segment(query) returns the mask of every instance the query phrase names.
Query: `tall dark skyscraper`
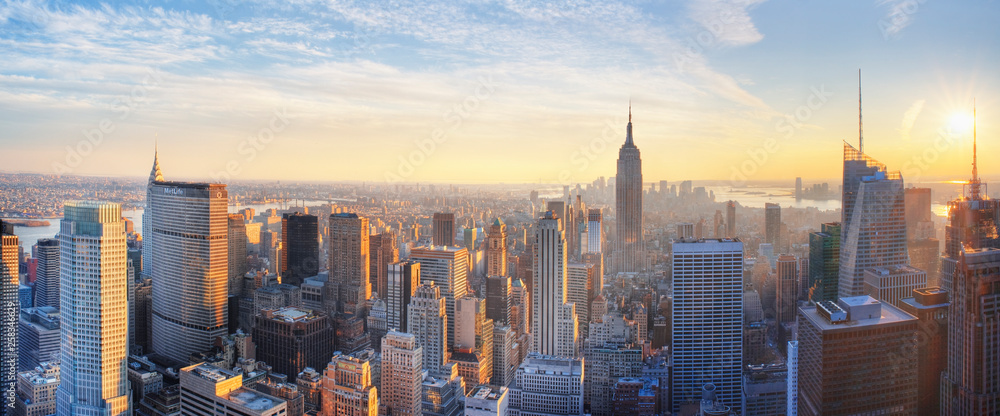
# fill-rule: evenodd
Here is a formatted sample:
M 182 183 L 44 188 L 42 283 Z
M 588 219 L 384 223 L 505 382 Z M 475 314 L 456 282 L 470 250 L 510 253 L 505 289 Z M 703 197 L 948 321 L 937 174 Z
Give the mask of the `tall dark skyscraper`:
M 37 262 L 34 307 L 40 307 L 47 306 L 56 308 L 60 308 L 60 301 L 59 246 L 59 240 L 54 238 L 44 238 L 37 241 Z
M 319 270 L 318 218 L 313 215 L 294 213 L 292 214 L 284 214 L 282 218 L 282 229 L 283 255 L 288 261 L 281 262 L 282 272 L 282 283 L 299 286 L 305 278 L 317 275 Z
M 810 299 L 816 302 L 823 300 L 835 302 L 838 296 L 839 286 L 840 237 L 841 229 L 840 223 L 823 223 L 819 232 L 810 233 L 809 240 L 809 284 L 811 292 Z
M 636 272 L 645 269 L 645 256 L 642 221 L 642 170 L 640 152 L 633 141 L 631 110 L 629 110 L 629 121 L 627 127 L 625 143 L 621 146 L 617 163 L 615 209 L 617 234 L 614 270 L 621 272 Z
M 400 331 L 408 328 L 407 315 L 407 310 L 410 300 L 420 283 L 420 264 L 409 260 L 405 260 L 388 265 L 387 309 L 387 329 Z
M 13 226 L 0 220 L 0 338 L 4 342 L 0 342 L 0 416 L 12 416 L 14 412 L 18 364 L 18 341 L 19 303 L 18 293 L 19 283 L 19 238 L 13 234 Z
M 433 216 L 433 227 L 432 225 L 433 236 L 432 245 L 451 246 L 455 245 L 454 241 L 455 237 L 455 218 L 453 213 L 435 213 Z
M 388 230 L 386 230 L 378 234 L 371 235 L 369 243 L 370 263 L 370 283 L 372 287 L 372 291 L 378 295 L 382 300 L 387 300 L 389 266 L 399 261 L 399 250 L 397 244 L 396 234 Z
M 781 253 L 780 244 L 781 212 L 780 204 L 772 203 L 765 203 L 765 242 L 772 245 L 776 254 Z
M 505 276 L 487 276 L 486 283 L 486 317 L 493 320 L 497 326 L 508 325 L 510 320 L 510 303 L 511 281 L 509 277 Z

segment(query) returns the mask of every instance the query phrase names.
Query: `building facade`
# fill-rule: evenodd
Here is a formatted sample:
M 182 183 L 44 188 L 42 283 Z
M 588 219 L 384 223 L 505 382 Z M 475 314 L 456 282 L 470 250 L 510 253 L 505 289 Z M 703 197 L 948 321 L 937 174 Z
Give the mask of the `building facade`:
M 60 225 L 61 302 L 60 315 L 61 336 L 60 381 L 57 403 L 58 414 L 89 415 L 127 415 L 131 412 L 129 385 L 127 376 L 128 340 L 128 274 L 126 268 L 127 251 L 125 230 L 120 204 L 94 201 L 67 201 L 64 206 L 64 217 Z
M 696 402 L 704 384 L 709 383 L 716 385 L 718 400 L 738 412 L 741 408 L 743 319 L 743 242 L 731 239 L 678 240 L 673 246 L 673 278 L 674 286 L 672 344 L 675 371 L 673 383 L 673 411 L 679 411 L 681 404 Z
M 180 363 L 186 363 L 190 354 L 207 350 L 211 347 L 212 340 L 227 333 L 229 281 L 228 260 L 228 195 L 225 185 L 217 184 L 155 181 L 150 187 L 147 206 L 149 233 L 144 239 L 144 254 L 151 255 L 152 301 L 152 348 L 156 353 Z M 65 369 L 62 377 L 68 378 Z

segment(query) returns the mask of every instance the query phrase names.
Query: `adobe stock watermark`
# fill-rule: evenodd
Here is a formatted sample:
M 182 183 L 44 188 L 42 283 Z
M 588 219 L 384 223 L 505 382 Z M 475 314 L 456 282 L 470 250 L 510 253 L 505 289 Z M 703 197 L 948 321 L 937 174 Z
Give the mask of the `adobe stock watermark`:
M 889 15 L 879 20 L 877 24 L 883 38 L 886 41 L 896 37 L 902 30 L 912 22 L 913 17 L 919 10 L 921 5 L 926 4 L 928 0 L 879 0 L 878 5 L 889 5 Z
M 282 132 L 290 125 L 290 118 L 285 107 L 274 109 L 269 121 L 262 127 L 237 144 L 236 152 L 243 157 L 233 158 L 227 161 L 223 170 L 210 172 L 211 178 L 217 183 L 225 183 L 243 172 L 243 164 L 253 162 L 260 153 Z
M 384 175 L 386 182 L 395 183 L 401 182 L 413 175 L 417 168 L 423 165 L 430 156 L 437 150 L 438 146 L 447 142 L 452 134 L 469 118 L 478 110 L 483 103 L 492 97 L 499 85 L 493 79 L 492 75 L 478 77 L 478 83 L 473 92 L 447 110 L 442 117 L 443 125 L 439 125 L 431 131 L 430 135 L 414 141 L 414 149 L 404 156 L 399 154 L 396 169 L 386 171 Z
M 66 154 L 63 160 L 53 162 L 52 167 L 56 174 L 70 174 L 90 155 L 103 144 L 104 140 L 113 133 L 117 128 L 116 120 L 120 122 L 128 120 L 134 112 L 143 106 L 148 102 L 148 94 L 163 82 L 163 73 L 157 68 L 149 68 L 141 83 L 133 86 L 128 95 L 121 96 L 115 99 L 112 104 L 112 111 L 119 116 L 104 118 L 97 122 L 96 127 L 82 130 L 83 138 L 78 141 L 75 146 L 66 146 Z
M 908 161 L 903 164 L 901 171 L 906 179 L 912 183 L 920 183 L 923 173 L 929 169 L 931 165 L 937 162 L 942 154 L 950 150 L 961 137 L 948 130 L 949 129 L 943 127 L 938 129 L 937 134 L 930 145 L 914 156 Z
M 570 163 L 576 168 L 567 168 L 560 171 L 557 177 L 558 184 L 566 185 L 573 184 L 574 174 L 583 172 L 604 152 L 609 148 L 614 148 L 614 144 L 620 141 L 624 141 L 624 130 L 621 126 L 626 126 L 627 120 L 622 116 L 617 116 L 605 120 L 605 125 L 600 136 L 594 137 L 586 143 L 581 145 L 570 154 Z
M 826 89 L 824 84 L 817 87 L 810 87 L 811 92 L 803 104 L 798 107 L 790 114 L 785 114 L 775 122 L 774 127 L 777 133 L 781 133 L 781 139 L 787 140 L 793 138 L 798 130 L 802 129 L 805 123 L 813 117 L 814 113 L 822 109 L 834 94 Z M 730 186 L 739 187 L 744 186 L 747 180 L 752 177 L 769 161 L 771 156 L 780 150 L 780 143 L 778 138 L 769 135 L 758 146 L 754 146 L 746 150 L 747 157 L 739 164 L 731 166 Z

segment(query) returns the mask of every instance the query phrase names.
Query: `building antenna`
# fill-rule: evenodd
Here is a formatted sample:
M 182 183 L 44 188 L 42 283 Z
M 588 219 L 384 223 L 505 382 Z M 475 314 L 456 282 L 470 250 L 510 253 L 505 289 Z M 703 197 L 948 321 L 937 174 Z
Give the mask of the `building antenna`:
M 863 131 L 862 108 L 862 91 L 861 70 L 860 67 L 858 72 L 859 92 L 859 151 L 864 154 L 863 145 Z
M 974 139 L 973 144 L 973 158 L 972 169 L 971 192 L 971 196 L 973 200 L 978 200 L 980 197 L 980 181 L 978 177 L 977 154 L 977 142 L 976 119 L 976 111 L 975 98 L 974 101 L 973 126 L 973 135 Z

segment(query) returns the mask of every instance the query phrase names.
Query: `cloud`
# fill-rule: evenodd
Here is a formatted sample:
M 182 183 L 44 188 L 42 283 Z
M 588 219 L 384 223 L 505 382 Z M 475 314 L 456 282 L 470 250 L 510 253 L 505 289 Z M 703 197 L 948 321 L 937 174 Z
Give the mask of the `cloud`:
M 899 130 L 901 138 L 905 141 L 910 141 L 910 133 L 916 119 L 921 112 L 925 104 L 926 100 L 921 99 L 914 102 L 904 114 Z
M 756 43 L 762 40 L 763 36 L 757 29 L 749 15 L 749 10 L 765 0 L 694 0 L 689 4 L 690 18 L 701 25 L 712 36 L 714 45 L 702 45 L 706 46 L 742 46 Z
M 32 0 L 0 4 L 0 48 L 7 58 L 0 61 L 0 109 L 26 109 L 74 129 L 114 114 L 115 103 L 142 83 L 150 69 L 164 74 L 122 126 L 122 132 L 172 129 L 181 141 L 215 143 L 198 138 L 243 137 L 255 127 L 256 118 L 283 106 L 297 116 L 293 131 L 310 132 L 285 143 L 319 137 L 356 137 L 351 146 L 377 145 L 390 150 L 430 131 L 447 111 L 467 98 L 481 77 L 493 77 L 501 86 L 447 150 L 471 154 L 485 143 L 514 136 L 535 142 L 541 134 L 583 137 L 604 128 L 599 122 L 623 110 L 629 96 L 636 98 L 636 116 L 647 113 L 642 132 L 683 136 L 685 140 L 710 137 L 737 144 L 771 108 L 745 88 L 754 80 L 737 79 L 714 68 L 704 54 L 683 47 L 692 27 L 683 15 L 657 16 L 635 2 L 514 0 L 437 2 L 411 1 L 294 0 L 281 2 L 216 0 L 201 8 L 184 2 L 144 2 L 142 6 L 56 4 Z M 742 45 L 762 39 L 746 13 L 757 2 L 709 2 L 692 8 L 709 23 L 713 14 L 730 23 L 722 33 L 724 45 Z M 34 118 L 9 115 L 0 117 L 29 132 Z M 680 70 L 673 61 L 681 53 L 693 63 Z M 24 36 L 25 21 L 34 26 L 29 36 Z M 277 144 L 268 150 L 279 154 L 283 149 Z

